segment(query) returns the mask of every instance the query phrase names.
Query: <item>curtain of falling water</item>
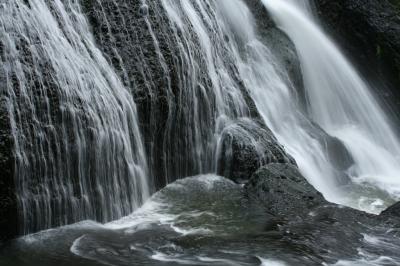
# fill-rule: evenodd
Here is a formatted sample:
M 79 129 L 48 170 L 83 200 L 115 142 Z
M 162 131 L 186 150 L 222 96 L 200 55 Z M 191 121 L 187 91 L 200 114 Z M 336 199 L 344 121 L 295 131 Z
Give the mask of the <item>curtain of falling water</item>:
M 189 75 L 196 84 L 201 73 L 200 69 L 205 69 L 213 84 L 212 89 L 207 95 L 216 94 L 216 116 L 228 117 L 231 111 L 226 108 L 229 100 L 226 96 L 238 94 L 238 89 L 225 73 L 229 73 L 222 62 L 228 60 L 220 55 L 228 57 L 231 68 L 239 70 L 238 80 L 243 80 L 243 84 L 254 100 L 261 115 L 280 140 L 296 158 L 312 184 L 322 191 L 329 199 L 337 201 L 340 193 L 338 186 L 339 173 L 331 163 L 326 152 L 325 146 L 315 136 L 313 125 L 302 116 L 296 103 L 294 88 L 285 82 L 288 78 L 286 72 L 278 64 L 268 48 L 258 40 L 253 17 L 246 5 L 240 0 L 202 1 L 198 0 L 184 1 L 163 0 L 162 2 L 172 22 L 182 48 L 190 47 L 182 51 L 187 59 L 197 63 L 199 54 L 204 58 L 201 66 L 193 64 Z
M 193 157 L 197 160 L 196 167 L 201 173 L 215 171 L 217 158 L 217 146 L 222 130 L 237 118 L 250 116 L 249 103 L 245 98 L 247 94 L 240 77 L 231 46 L 233 42 L 229 42 L 230 37 L 226 33 L 225 25 L 220 20 L 217 8 L 218 1 L 188 0 L 160 0 L 168 16 L 172 33 L 169 41 L 175 44 L 177 48 L 177 55 L 180 59 L 183 75 L 179 76 L 179 86 L 181 105 L 189 108 L 181 115 L 190 121 L 188 134 L 192 139 L 188 148 L 194 152 Z
M 291 82 L 287 72 L 278 62 L 266 44 L 261 42 L 255 28 L 251 13 L 241 0 L 232 1 L 221 1 L 221 13 L 225 19 L 228 31 L 232 35 L 240 38 L 236 48 L 232 50 L 245 85 L 256 104 L 258 110 L 268 126 L 274 133 L 279 141 L 296 160 L 300 168 L 310 182 L 330 200 L 338 202 L 343 198 L 343 194 L 339 187 L 344 174 L 337 170 L 329 156 L 322 134 L 302 113 L 301 108 L 297 102 L 296 89 Z
M 132 98 L 95 45 L 87 23 L 80 10 L 79 0 L 39 0 L 31 1 L 0 1 L 0 37 L 2 49 L 1 60 L 1 69 L 6 81 L 2 94 L 6 94 L 15 148 L 16 172 L 15 180 L 21 213 L 22 231 L 26 233 L 86 219 L 96 219 L 100 221 L 108 221 L 128 214 L 143 202 L 149 195 L 146 159 L 136 117 L 136 108 Z
M 16 180 L 25 233 L 85 219 L 107 221 L 128 214 L 148 196 L 149 190 L 146 180 L 148 171 L 143 146 L 137 125 L 136 112 L 133 100 L 96 46 L 78 1 L 52 0 L 6 2 L 2 6 L 2 26 L 1 31 L 4 49 L 2 60 L 7 80 L 7 93 L 17 160 Z M 230 52 L 232 43 L 227 40 L 224 25 L 219 21 L 214 1 L 165 1 L 161 3 L 170 16 L 170 25 L 159 25 L 160 29 L 153 26 L 150 19 L 145 18 L 144 22 L 155 48 L 157 64 L 161 66 L 161 72 L 154 75 L 169 75 L 171 64 L 165 54 L 165 38 L 169 44 L 178 44 L 174 54 L 179 60 L 179 68 L 174 74 L 179 81 L 172 86 L 171 78 L 167 78 L 166 87 L 152 87 L 152 96 L 157 91 L 164 90 L 170 108 L 167 119 L 159 123 L 167 125 L 163 142 L 165 166 L 164 172 L 170 182 L 177 176 L 170 177 L 170 170 L 194 162 L 188 170 L 190 174 L 214 171 L 216 167 L 216 149 L 220 134 L 225 126 L 236 118 L 251 115 L 244 96 L 246 92 L 240 79 L 235 59 Z M 159 36 L 160 30 L 171 29 L 169 36 Z M 152 72 L 150 66 L 143 63 L 142 73 Z M 155 80 L 145 80 L 145 85 L 156 86 Z M 131 48 L 134 54 L 143 51 L 136 46 Z M 185 148 L 183 157 L 173 153 L 183 152 L 175 147 Z M 106 5 L 96 1 L 93 5 L 100 4 L 101 10 L 106 10 Z M 124 68 L 123 78 L 127 79 L 129 69 Z M 122 0 L 120 7 L 113 1 L 112 6 L 126 8 Z M 148 2 L 153 12 L 160 9 Z M 108 26 L 113 21 L 104 14 Z M 173 111 L 175 103 L 179 109 Z M 108 39 L 113 32 L 103 38 Z
M 240 78 L 256 103 L 258 110 L 280 141 L 296 159 L 302 171 L 311 183 L 325 195 L 329 200 L 373 212 L 377 212 L 385 206 L 376 206 L 371 203 L 386 204 L 390 204 L 390 197 L 396 198 L 398 194 L 398 178 L 396 178 L 398 150 L 398 143 L 387 122 L 384 115 L 369 93 L 366 86 L 333 45 L 327 48 L 325 39 L 318 40 L 309 45 L 309 40 L 321 37 L 321 33 L 313 31 L 311 35 L 304 39 L 309 46 L 307 60 L 317 60 L 315 64 L 307 66 L 303 51 L 304 47 L 298 47 L 296 38 L 292 37 L 294 31 L 299 36 L 310 31 L 306 28 L 297 29 L 305 24 L 303 20 L 298 21 L 295 15 L 284 17 L 289 22 L 292 30 L 289 35 L 297 46 L 302 63 L 310 113 L 309 117 L 304 116 L 296 100 L 295 89 L 290 82 L 286 72 L 274 57 L 269 48 L 259 40 L 251 13 L 241 0 L 230 1 L 223 0 L 217 2 L 218 27 L 224 29 L 227 41 L 224 45 L 228 49 L 235 65 L 240 71 Z M 212 1 L 189 1 L 185 2 L 164 0 L 164 4 L 170 17 L 183 32 L 190 32 L 184 25 L 193 25 L 205 48 L 209 47 L 208 42 L 209 36 L 203 29 L 214 29 L 200 8 L 194 10 L 190 8 L 193 3 L 206 3 L 206 7 L 216 4 Z M 343 141 L 354 159 L 353 167 L 343 169 L 335 164 L 327 147 L 326 138 L 332 138 L 317 126 Z M 312 9 L 308 1 L 295 2 L 275 1 L 265 1 L 267 6 L 289 4 L 297 10 L 303 10 L 304 14 L 311 16 Z M 359 190 L 357 185 L 346 182 L 347 176 L 356 184 L 363 180 L 372 181 L 372 186 Z M 374 185 L 391 195 L 386 196 L 374 191 Z M 215 59 L 206 61 L 208 68 Z M 318 60 L 327 54 L 329 60 Z M 190 19 L 188 24 L 181 16 L 186 13 L 185 19 Z M 314 23 L 312 19 L 308 19 L 306 25 Z M 318 47 L 312 45 L 323 46 L 321 53 Z M 348 129 L 355 131 L 350 134 L 346 133 Z M 389 201 L 383 203 L 381 199 Z M 349 137 L 344 138 L 342 133 Z
M 329 38 L 322 32 L 311 17 L 309 1 L 302 2 L 309 5 L 299 5 L 294 1 L 288 0 L 284 1 L 278 0 L 261 0 L 270 12 L 280 28 L 287 33 L 296 46 L 301 61 L 308 101 L 309 117 L 329 133 L 343 141 L 355 160 L 355 164 L 348 172 L 354 182 L 376 186 L 397 198 L 400 196 L 400 144 L 398 139 L 391 127 L 387 118 L 371 94 L 370 89 L 357 72 Z
M 216 167 L 216 147 L 223 128 L 238 117 L 251 115 L 248 105 L 249 98 L 239 77 L 237 66 L 230 51 L 230 43 L 216 10 L 216 1 L 161 1 L 152 1 L 96 0 L 85 6 L 86 13 L 91 23 L 96 40 L 107 58 L 120 73 L 128 87 L 134 84 L 133 94 L 135 98 L 146 146 L 150 171 L 154 174 L 158 189 L 179 178 L 214 171 Z

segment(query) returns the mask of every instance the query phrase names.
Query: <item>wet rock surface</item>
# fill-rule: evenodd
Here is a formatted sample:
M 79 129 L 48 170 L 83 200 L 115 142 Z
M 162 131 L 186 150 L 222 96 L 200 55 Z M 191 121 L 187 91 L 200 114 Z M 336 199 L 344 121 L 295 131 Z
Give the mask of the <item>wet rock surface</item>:
M 243 119 L 229 126 L 223 131 L 220 147 L 217 173 L 238 183 L 246 182 L 259 167 L 272 163 L 287 163 L 292 165 L 296 165 L 295 161 L 284 149 L 279 143 L 271 131 L 261 122 L 248 119 Z
M 347 207 L 327 202 L 320 193 L 311 186 L 295 166 L 288 164 L 269 164 L 259 169 L 245 186 L 245 192 L 249 200 L 263 205 L 268 216 L 265 225 L 265 231 L 269 234 L 276 233 L 280 234 L 291 243 L 296 243 L 300 249 L 304 249 L 313 258 L 308 264 L 312 265 L 327 261 L 335 262 L 334 258 L 345 258 L 357 256 L 361 250 L 366 253 L 371 252 L 377 252 L 377 244 L 396 242 L 397 234 L 396 227 L 400 213 L 400 205 L 396 204 L 385 211 L 379 216 L 367 213 Z M 396 244 L 385 244 L 388 246 L 395 247 Z
M 400 219 L 400 202 L 397 203 L 391 206 L 385 210 L 380 214 L 383 217 L 387 217 L 398 218 Z M 400 224 L 400 220 L 399 221 Z
M 321 193 L 320 193 L 312 186 L 308 182 L 300 173 L 297 167 L 291 164 L 286 164 L 272 163 L 260 168 L 257 172 L 253 174 L 250 180 L 246 185 L 246 190 L 249 196 L 250 197 L 257 197 L 266 208 L 268 212 L 275 216 L 282 217 L 290 217 L 294 218 L 298 215 L 306 214 L 310 209 L 322 204 L 327 204 Z
M 195 31 L 190 31 L 189 39 L 168 17 L 162 3 L 158 2 L 148 2 L 145 10 L 139 1 L 112 1 L 108 0 L 101 3 L 87 1 L 84 8 L 99 47 L 116 70 L 127 87 L 133 94 L 138 110 L 139 120 L 147 151 L 150 173 L 154 178 L 156 188 L 158 189 L 175 180 L 186 176 L 213 171 L 209 166 L 215 166 L 212 150 L 207 143 L 213 143 L 213 130 L 218 122 L 215 114 L 218 109 L 216 105 L 217 98 L 215 84 L 207 71 L 205 59 L 201 53 L 192 53 L 184 49 L 201 50 L 200 40 Z M 233 77 L 234 84 L 228 85 L 240 88 L 243 99 L 245 103 L 247 116 L 258 117 L 259 115 L 252 100 L 239 77 L 228 51 L 224 51 L 224 64 L 219 67 L 226 67 L 227 71 L 226 75 Z M 237 115 L 234 110 L 228 119 L 235 119 Z M 217 33 L 213 33 L 216 42 L 221 41 Z
M 4 84 L 6 83 L 3 71 L 0 69 L 0 247 L 1 245 L 1 241 L 9 239 L 16 236 L 18 232 L 17 203 L 14 186 L 14 156 L 12 152 L 13 142 L 11 135 L 11 126 L 9 120 L 7 108 L 7 102 Z M 0 53 L 0 60 L 2 55 Z

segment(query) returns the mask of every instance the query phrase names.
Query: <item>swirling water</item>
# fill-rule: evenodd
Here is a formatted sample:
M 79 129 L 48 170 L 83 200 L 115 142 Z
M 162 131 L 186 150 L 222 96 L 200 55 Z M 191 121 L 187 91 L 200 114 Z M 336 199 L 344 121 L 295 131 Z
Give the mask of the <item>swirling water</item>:
M 399 239 L 394 237 L 399 232 L 390 232 L 383 228 L 369 230 L 360 241 L 349 243 L 354 246 L 354 254 L 336 243 L 330 239 L 329 233 L 320 235 L 320 231 L 328 228 L 311 227 L 294 222 L 288 225 L 269 223 L 269 217 L 259 203 L 248 200 L 243 196 L 244 190 L 242 186 L 222 177 L 211 175 L 205 175 L 187 178 L 174 182 L 152 196 L 143 206 L 127 217 L 105 224 L 86 221 L 72 225 L 40 232 L 17 240 L 0 251 L 0 265 L 64 266 L 69 265 L 196 265 L 234 265 L 238 266 L 263 265 L 398 265 L 400 261 L 398 251 Z M 321 252 L 321 246 L 327 247 L 330 252 Z

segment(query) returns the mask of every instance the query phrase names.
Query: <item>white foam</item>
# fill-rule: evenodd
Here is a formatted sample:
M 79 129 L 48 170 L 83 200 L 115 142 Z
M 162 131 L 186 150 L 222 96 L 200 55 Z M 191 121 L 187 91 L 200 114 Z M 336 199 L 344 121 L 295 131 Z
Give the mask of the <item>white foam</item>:
M 239 266 L 243 265 L 243 264 L 230 260 L 224 259 L 220 259 L 208 257 L 203 257 L 199 256 L 197 257 L 200 261 L 205 262 L 207 262 L 208 266 L 210 262 L 219 263 L 223 263 L 223 265 Z
M 180 264 L 187 265 L 192 265 L 197 264 L 198 266 L 198 262 L 194 260 L 186 259 L 181 259 L 179 255 L 171 256 L 168 255 L 160 252 L 156 252 L 150 257 L 154 260 L 156 260 L 166 262 L 176 262 Z
M 257 258 L 259 258 L 261 262 L 260 266 L 287 266 L 289 265 L 284 262 L 272 259 L 267 259 L 259 257 Z

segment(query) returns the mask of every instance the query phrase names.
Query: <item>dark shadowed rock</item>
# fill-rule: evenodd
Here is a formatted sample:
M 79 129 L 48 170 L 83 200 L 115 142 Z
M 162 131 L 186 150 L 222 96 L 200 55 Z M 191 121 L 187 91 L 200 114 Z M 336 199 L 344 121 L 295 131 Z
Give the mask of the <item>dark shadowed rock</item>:
M 5 87 L 6 79 L 1 67 L 0 69 L 0 242 L 12 238 L 16 236 L 18 227 L 17 220 L 17 204 L 14 185 L 14 159 L 12 151 L 13 145 L 13 141 L 11 133 L 10 118 L 9 120 L 8 112 L 7 96 Z M 0 54 L 0 60 L 2 55 Z
M 397 203 L 391 206 L 382 212 L 381 215 L 383 217 L 390 217 L 394 218 L 396 217 L 400 219 L 400 202 Z
M 246 191 L 250 197 L 255 197 L 260 200 L 262 204 L 266 207 L 268 212 L 274 216 L 285 217 L 301 215 L 309 212 L 310 209 L 322 204 L 327 204 L 321 193 L 308 183 L 306 179 L 302 176 L 297 167 L 291 164 L 283 163 L 285 164 L 273 163 L 260 168 L 257 172 L 253 174 L 250 180 L 246 185 Z
M 218 161 L 218 169 L 217 173 L 239 183 L 247 181 L 256 170 L 261 166 L 271 163 L 286 163 L 296 165 L 295 161 L 291 156 L 287 154 L 283 147 L 279 144 L 271 131 L 261 122 L 248 119 L 242 119 L 235 123 L 230 125 L 224 129 L 220 143 Z

